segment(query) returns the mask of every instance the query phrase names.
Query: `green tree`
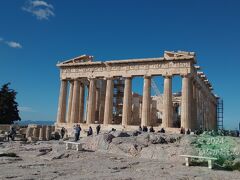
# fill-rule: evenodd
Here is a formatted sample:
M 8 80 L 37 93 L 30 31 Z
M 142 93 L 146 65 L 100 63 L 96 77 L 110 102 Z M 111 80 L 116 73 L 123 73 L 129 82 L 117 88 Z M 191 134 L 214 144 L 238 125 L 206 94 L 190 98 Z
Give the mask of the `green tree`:
M 9 88 L 10 83 L 8 83 L 3 85 L 0 91 L 0 124 L 11 124 L 15 122 L 13 121 L 20 121 L 21 119 L 19 115 L 18 104 L 15 100 L 16 100 L 16 96 L 17 92 Z

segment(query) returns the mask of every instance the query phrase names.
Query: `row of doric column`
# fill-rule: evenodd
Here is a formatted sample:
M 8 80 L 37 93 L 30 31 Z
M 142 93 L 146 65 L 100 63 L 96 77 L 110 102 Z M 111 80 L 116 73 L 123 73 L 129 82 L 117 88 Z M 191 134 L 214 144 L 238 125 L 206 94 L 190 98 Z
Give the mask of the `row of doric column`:
M 207 92 L 202 91 L 201 87 L 194 80 L 189 74 L 182 77 L 182 88 L 181 111 L 181 127 L 189 129 L 196 129 L 200 127 L 211 129 L 216 128 L 216 105 L 208 99 Z M 87 102 L 86 109 L 86 123 L 89 124 L 95 123 L 95 121 L 101 122 L 106 125 L 112 123 L 113 107 L 113 93 L 114 85 L 113 78 L 112 77 L 102 80 L 101 87 L 104 89 L 99 89 L 96 78 L 90 78 L 89 81 Z M 68 82 L 66 79 L 61 81 L 59 101 L 58 109 L 57 122 L 62 123 L 80 123 L 84 122 L 84 115 L 85 85 L 80 79 L 76 79 L 70 82 L 68 101 L 68 109 L 66 112 L 67 92 Z M 163 112 L 162 127 L 173 127 L 173 113 L 172 90 L 172 76 L 164 76 Z M 143 95 L 141 107 L 141 126 L 147 126 L 152 125 L 151 118 L 151 76 L 144 76 L 144 80 Z M 123 103 L 122 125 L 125 126 L 129 125 L 132 118 L 132 77 L 125 77 L 125 81 Z
M 215 102 L 212 101 L 210 97 L 211 92 L 210 91 L 208 92 L 204 91 L 202 87 L 190 76 L 183 76 L 182 83 L 182 91 L 181 112 L 181 127 L 187 128 L 192 130 L 200 128 L 207 129 L 216 129 L 217 124 L 216 113 L 216 106 Z

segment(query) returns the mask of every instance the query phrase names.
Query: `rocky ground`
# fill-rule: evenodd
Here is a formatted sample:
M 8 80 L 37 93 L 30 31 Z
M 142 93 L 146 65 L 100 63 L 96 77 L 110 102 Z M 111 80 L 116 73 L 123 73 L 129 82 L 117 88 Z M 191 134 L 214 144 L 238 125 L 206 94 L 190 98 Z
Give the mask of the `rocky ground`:
M 67 180 L 76 179 L 205 179 L 239 179 L 240 175 L 240 171 L 227 171 L 216 169 L 211 170 L 204 166 L 195 166 L 185 167 L 183 158 L 179 157 L 180 154 L 196 154 L 196 150 L 191 145 L 192 141 L 196 138 L 194 135 L 158 134 L 153 134 L 145 133 L 137 136 L 133 133 L 114 132 L 91 137 L 84 137 L 79 141 L 83 143 L 84 151 L 66 150 L 63 141 L 29 142 L 29 143 L 17 141 L 13 142 L 1 142 L 0 147 L 0 179 L 62 179 Z M 7 156 L 6 153 L 14 153 Z M 18 157 L 14 157 L 15 153 Z M 10 155 L 13 157 L 7 157 Z

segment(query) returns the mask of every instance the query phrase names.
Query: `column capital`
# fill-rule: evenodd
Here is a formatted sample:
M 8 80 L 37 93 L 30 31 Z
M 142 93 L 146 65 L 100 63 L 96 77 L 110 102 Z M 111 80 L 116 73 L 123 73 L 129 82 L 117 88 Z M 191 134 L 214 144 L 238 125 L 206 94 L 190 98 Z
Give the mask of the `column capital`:
M 152 75 L 144 75 L 143 77 L 144 79 L 148 79 L 152 77 Z
M 107 80 L 113 80 L 113 77 L 108 76 L 110 77 L 105 77 L 102 79 Z
M 172 75 L 163 75 L 163 77 L 168 79 L 172 79 Z
M 75 81 L 72 79 L 67 80 L 70 82 L 68 83 L 72 83 L 71 84 Z
M 79 81 L 81 79 L 77 78 L 72 78 L 71 81 Z
M 93 77 L 89 77 L 88 80 L 96 80 L 98 78 Z
M 193 74 L 189 73 L 190 74 L 181 74 L 179 75 L 183 78 L 193 78 Z
M 132 79 L 132 76 L 125 76 L 122 78 L 127 79 Z

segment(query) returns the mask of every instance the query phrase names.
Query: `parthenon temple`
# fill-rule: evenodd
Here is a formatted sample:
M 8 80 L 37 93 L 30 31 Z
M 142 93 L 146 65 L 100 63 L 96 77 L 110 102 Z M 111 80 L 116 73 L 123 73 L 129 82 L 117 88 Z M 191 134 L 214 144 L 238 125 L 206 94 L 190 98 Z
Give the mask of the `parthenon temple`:
M 93 61 L 93 56 L 84 55 L 56 64 L 60 69 L 60 80 L 61 82 L 56 126 L 61 127 L 70 127 L 78 123 L 84 126 L 99 124 L 104 127 L 115 127 L 128 128 L 142 126 L 149 126 L 169 128 L 182 128 L 194 130 L 199 128 L 208 129 L 216 129 L 217 125 L 216 109 L 217 107 L 217 97 L 213 92 L 213 88 L 206 75 L 200 71 L 200 66 L 197 66 L 196 56 L 194 52 L 177 51 L 178 52 L 169 51 L 165 51 L 163 57 L 121 60 L 99 61 Z M 143 77 L 143 94 L 132 92 L 132 81 L 134 77 Z M 181 77 L 181 92 L 175 93 L 172 92 L 172 79 L 176 76 Z M 163 77 L 163 94 L 158 91 L 158 86 L 152 78 L 158 76 Z M 155 89 L 157 93 L 153 96 L 151 93 L 151 88 Z

